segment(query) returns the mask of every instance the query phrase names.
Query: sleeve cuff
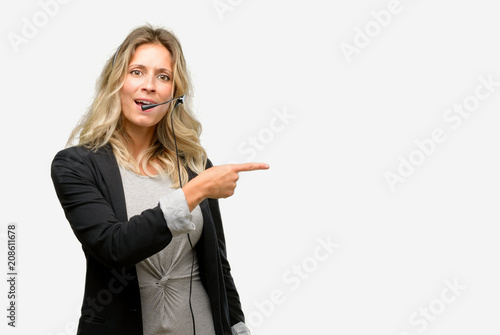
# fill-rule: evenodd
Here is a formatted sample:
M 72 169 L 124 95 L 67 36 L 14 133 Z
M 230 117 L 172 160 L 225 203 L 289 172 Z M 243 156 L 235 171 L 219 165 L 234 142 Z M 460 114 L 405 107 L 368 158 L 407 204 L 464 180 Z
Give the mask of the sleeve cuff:
M 245 323 L 241 322 L 238 323 L 232 326 L 231 331 L 232 331 L 232 335 L 251 335 L 250 329 L 248 327 Z
M 159 203 L 168 227 L 174 237 L 183 234 L 191 232 L 195 230 L 195 225 L 191 220 L 192 218 L 184 193 L 182 189 L 178 189 L 159 199 Z

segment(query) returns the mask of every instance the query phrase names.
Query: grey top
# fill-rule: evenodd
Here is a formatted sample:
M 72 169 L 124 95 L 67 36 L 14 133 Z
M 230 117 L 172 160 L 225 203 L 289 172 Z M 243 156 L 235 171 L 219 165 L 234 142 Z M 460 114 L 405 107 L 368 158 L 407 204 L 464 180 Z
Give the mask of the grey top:
M 196 253 L 191 248 L 186 234 L 176 234 L 164 249 L 136 265 L 141 298 L 144 335 L 177 334 L 192 334 L 192 319 L 189 307 L 189 290 L 192 262 L 195 257 L 193 270 L 192 305 L 195 318 L 196 334 L 209 335 L 215 335 L 208 296 L 200 280 Z M 180 194 L 170 187 L 171 183 L 169 178 L 141 176 L 121 167 L 120 171 L 122 178 L 126 202 L 127 214 L 129 218 L 157 205 L 160 198 L 173 206 Z M 191 214 L 190 223 L 195 227 L 189 234 L 194 247 L 199 240 L 202 230 L 203 220 L 200 208 L 196 207 Z
M 123 184 L 128 218 L 139 214 L 146 209 L 155 207 L 159 203 L 173 237 L 171 242 L 163 250 L 139 263 L 136 266 L 140 288 L 144 335 L 192 334 L 192 320 L 189 305 L 189 286 L 192 262 L 194 257 L 192 295 L 191 299 L 196 328 L 196 334 L 203 335 L 211 335 L 215 334 L 208 295 L 201 282 L 196 254 L 189 244 L 188 234 L 194 247 L 201 237 L 203 222 L 201 210 L 198 205 L 191 213 L 182 189 L 172 189 L 170 178 L 161 176 L 151 177 L 139 175 L 120 166 L 120 172 Z M 251 335 L 250 331 L 245 323 L 240 322 L 232 326 L 232 335 Z

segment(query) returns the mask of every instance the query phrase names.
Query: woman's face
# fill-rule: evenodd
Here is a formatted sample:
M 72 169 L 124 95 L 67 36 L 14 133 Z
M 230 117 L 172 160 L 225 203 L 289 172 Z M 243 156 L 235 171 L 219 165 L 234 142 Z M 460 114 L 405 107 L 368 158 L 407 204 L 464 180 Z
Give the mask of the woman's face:
M 170 53 L 163 45 L 155 44 L 144 44 L 137 48 L 129 64 L 128 71 L 124 84 L 121 90 L 121 106 L 124 119 L 124 123 L 125 129 L 133 132 L 142 128 L 148 128 L 153 129 L 164 116 L 166 113 L 170 104 L 161 105 L 145 111 L 141 109 L 141 105 L 161 103 L 171 99 L 173 84 L 172 80 L 173 70 L 172 57 Z

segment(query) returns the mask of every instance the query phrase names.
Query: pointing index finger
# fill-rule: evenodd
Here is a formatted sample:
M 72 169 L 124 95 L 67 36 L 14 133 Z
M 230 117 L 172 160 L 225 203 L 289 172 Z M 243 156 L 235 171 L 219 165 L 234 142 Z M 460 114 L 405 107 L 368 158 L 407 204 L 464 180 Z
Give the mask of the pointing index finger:
M 269 165 L 264 163 L 244 163 L 240 164 L 235 164 L 235 170 L 237 173 L 245 171 L 262 170 L 268 169 L 269 167 Z

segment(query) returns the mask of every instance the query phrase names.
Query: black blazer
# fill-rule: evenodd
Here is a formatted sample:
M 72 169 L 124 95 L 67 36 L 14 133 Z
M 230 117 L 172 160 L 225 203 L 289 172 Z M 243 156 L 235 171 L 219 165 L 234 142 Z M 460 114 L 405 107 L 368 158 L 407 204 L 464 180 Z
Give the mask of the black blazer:
M 77 334 L 82 335 L 120 334 L 135 335 L 142 334 L 142 320 L 140 295 L 135 264 L 153 255 L 167 246 L 171 240 L 172 236 L 159 205 L 127 220 L 125 199 L 121 178 L 117 162 L 109 144 L 94 153 L 83 147 L 73 147 L 60 151 L 52 161 L 51 174 L 56 192 L 68 220 L 85 253 L 87 266 L 85 288 L 82 309 Z M 200 205 L 204 221 L 202 237 L 195 247 L 198 258 L 201 280 L 209 296 L 216 335 L 231 334 L 231 326 L 239 322 L 244 322 L 244 316 L 226 255 L 225 241 L 218 201 L 214 199 L 205 199 Z M 209 160 L 206 167 L 212 167 Z M 190 172 L 190 179 L 196 175 Z

